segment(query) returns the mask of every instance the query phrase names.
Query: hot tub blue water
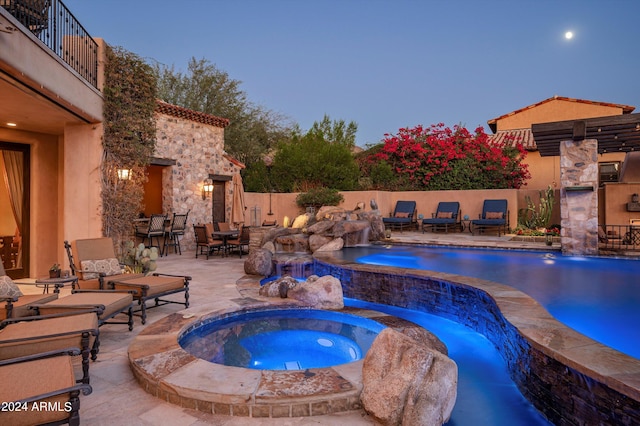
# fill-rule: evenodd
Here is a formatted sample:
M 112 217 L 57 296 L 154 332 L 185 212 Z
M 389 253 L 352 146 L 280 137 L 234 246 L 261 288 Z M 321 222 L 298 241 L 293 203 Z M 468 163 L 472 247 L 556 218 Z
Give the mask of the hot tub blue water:
M 212 320 L 190 330 L 179 339 L 180 345 L 194 356 L 219 364 L 256 369 L 285 370 L 301 370 L 311 368 L 322 368 L 356 361 L 362 358 L 377 335 L 385 326 L 375 321 L 353 315 L 329 311 L 306 309 L 278 309 L 235 313 L 224 318 Z
M 348 260 L 369 264 L 402 267 L 451 273 L 490 280 L 517 288 L 535 299 L 560 321 L 587 336 L 619 351 L 640 359 L 640 275 L 640 260 L 594 257 L 571 257 L 558 254 L 524 251 L 433 247 L 411 247 L 405 246 L 373 247 L 345 248 L 339 255 Z

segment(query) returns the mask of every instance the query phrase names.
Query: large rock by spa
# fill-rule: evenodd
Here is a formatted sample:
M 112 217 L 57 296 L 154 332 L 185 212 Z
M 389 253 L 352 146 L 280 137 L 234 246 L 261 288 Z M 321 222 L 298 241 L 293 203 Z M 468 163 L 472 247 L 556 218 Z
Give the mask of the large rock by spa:
M 324 252 L 337 251 L 341 250 L 344 246 L 344 240 L 341 238 L 336 238 L 318 248 L 315 252 Z
M 245 273 L 251 275 L 256 275 L 269 276 L 272 274 L 273 264 L 273 256 L 272 252 L 266 249 L 260 248 L 250 252 L 244 264 Z
M 343 293 L 340 281 L 336 278 L 329 275 L 317 278 L 314 276 L 309 278 L 304 282 L 294 287 L 289 289 L 287 297 L 303 302 L 305 305 L 316 308 L 325 309 L 336 310 L 344 308 Z
M 405 425 L 422 425 L 427 426 L 440 425 L 449 420 L 457 395 L 457 385 L 458 375 L 456 363 L 439 351 L 390 328 L 386 328 L 379 334 L 368 351 L 363 363 L 363 390 L 361 394 L 361 400 L 364 409 L 380 423 L 386 426 Z

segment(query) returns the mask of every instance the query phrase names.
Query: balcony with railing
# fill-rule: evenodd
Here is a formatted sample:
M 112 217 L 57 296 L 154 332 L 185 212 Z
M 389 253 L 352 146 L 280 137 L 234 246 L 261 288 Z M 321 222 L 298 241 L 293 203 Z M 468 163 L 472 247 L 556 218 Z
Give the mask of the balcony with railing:
M 94 87 L 97 87 L 98 59 L 98 47 L 95 41 L 60 0 L 0 0 L 0 6 L 5 9 L 36 37 L 60 58 L 77 72 L 80 76 Z

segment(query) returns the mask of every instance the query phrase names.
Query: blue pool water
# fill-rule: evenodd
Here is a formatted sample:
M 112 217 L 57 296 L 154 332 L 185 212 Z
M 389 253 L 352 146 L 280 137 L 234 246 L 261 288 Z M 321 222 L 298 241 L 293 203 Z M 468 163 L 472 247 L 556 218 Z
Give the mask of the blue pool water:
M 360 263 L 402 267 L 451 273 L 490 280 L 517 288 L 535 299 L 557 319 L 568 326 L 597 341 L 640 360 L 640 268 L 640 260 L 590 257 L 571 257 L 558 254 L 525 251 L 430 247 L 393 246 L 389 247 L 364 247 L 343 249 L 341 257 Z
M 448 426 L 484 425 L 499 426 L 526 426 L 549 425 L 548 421 L 524 398 L 511 379 L 501 356 L 491 342 L 480 334 L 458 323 L 427 313 L 385 305 L 377 304 L 351 299 L 345 299 L 345 305 L 367 309 L 372 309 L 412 321 L 432 332 L 447 345 L 449 357 L 458 365 L 458 379 L 457 398 Z
M 364 356 L 377 335 L 385 326 L 372 320 L 353 315 L 328 311 L 305 309 L 280 309 L 237 313 L 221 319 L 215 319 L 189 331 L 180 338 L 180 345 L 188 352 L 202 359 L 224 365 L 258 369 L 283 370 L 302 370 L 310 368 L 322 368 L 357 361 Z

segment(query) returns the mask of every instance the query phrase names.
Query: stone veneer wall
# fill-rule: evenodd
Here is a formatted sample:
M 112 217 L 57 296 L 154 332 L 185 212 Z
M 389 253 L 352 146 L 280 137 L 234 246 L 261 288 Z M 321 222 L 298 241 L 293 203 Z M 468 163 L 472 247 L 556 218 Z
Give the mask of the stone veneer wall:
M 157 142 L 155 156 L 176 161 L 176 165 L 164 167 L 163 176 L 163 212 L 168 214 L 189 212 L 186 235 L 180 240 L 183 249 L 195 249 L 195 241 L 192 224 L 212 222 L 212 198 L 202 200 L 201 193 L 203 181 L 210 174 L 229 176 L 239 173 L 241 168 L 229 159 L 224 151 L 224 128 L 164 114 L 156 114 L 157 126 Z M 233 185 L 229 180 L 226 184 L 226 217 L 230 218 L 232 201 Z
M 560 193 L 561 209 L 561 242 L 563 254 L 572 255 L 598 255 L 598 175 L 597 140 L 591 138 L 590 140 L 576 141 L 569 140 L 560 142 L 560 171 L 561 189 Z
M 559 323 L 535 301 L 525 294 L 508 286 L 484 280 L 442 273 L 352 263 L 323 254 L 314 256 L 314 273 L 320 276 L 332 275 L 341 281 L 345 297 L 431 313 L 463 324 L 488 338 L 502 355 L 512 379 L 526 398 L 554 424 L 588 425 L 603 424 L 640 424 L 640 396 L 637 386 L 638 361 L 596 343 Z

